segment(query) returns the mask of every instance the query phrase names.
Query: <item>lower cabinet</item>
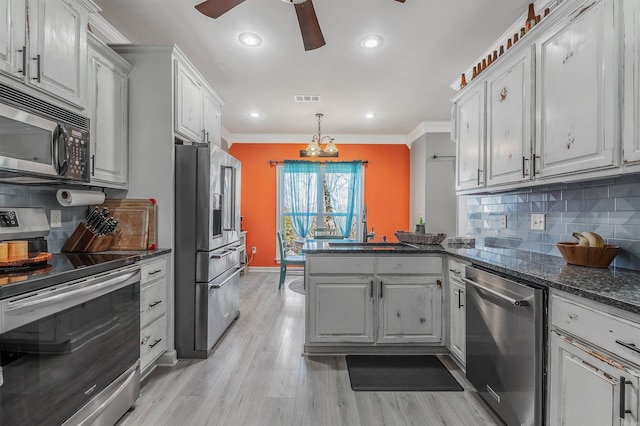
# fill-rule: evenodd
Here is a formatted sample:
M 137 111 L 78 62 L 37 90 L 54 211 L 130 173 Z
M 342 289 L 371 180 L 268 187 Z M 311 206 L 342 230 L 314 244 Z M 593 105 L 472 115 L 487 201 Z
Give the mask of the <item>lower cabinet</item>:
M 626 317 L 627 313 L 619 312 L 610 307 L 553 291 L 550 300 L 551 321 L 549 339 L 548 391 L 549 425 L 577 426 L 588 425 L 639 425 L 640 408 L 640 354 L 636 348 L 640 346 L 640 321 Z
M 155 366 L 155 361 L 167 350 L 168 335 L 167 318 L 168 286 L 167 255 L 141 261 L 140 308 L 140 371 L 143 376 L 149 373 Z
M 381 256 L 352 258 L 348 261 L 338 255 L 320 256 L 307 255 L 307 268 L 306 351 L 313 352 L 313 345 L 320 346 L 369 346 L 403 344 L 420 344 L 439 345 L 442 341 L 442 291 L 441 284 L 442 258 L 438 256 Z
M 449 322 L 449 347 L 450 351 L 458 360 L 462 365 L 466 364 L 466 301 L 466 297 L 465 284 L 460 280 L 464 273 L 464 265 L 454 260 L 449 260 L 449 277 L 448 284 L 450 313 Z

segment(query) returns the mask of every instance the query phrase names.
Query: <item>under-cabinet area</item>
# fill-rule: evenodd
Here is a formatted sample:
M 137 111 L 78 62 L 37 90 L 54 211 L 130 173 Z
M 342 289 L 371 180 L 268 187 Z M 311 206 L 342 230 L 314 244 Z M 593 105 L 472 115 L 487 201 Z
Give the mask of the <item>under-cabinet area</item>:
M 325 353 L 336 351 L 335 347 L 351 347 L 351 351 L 394 351 L 398 345 L 407 350 L 406 346 L 442 346 L 443 256 L 423 255 L 308 255 L 306 267 L 307 298 L 305 352 L 310 353 Z

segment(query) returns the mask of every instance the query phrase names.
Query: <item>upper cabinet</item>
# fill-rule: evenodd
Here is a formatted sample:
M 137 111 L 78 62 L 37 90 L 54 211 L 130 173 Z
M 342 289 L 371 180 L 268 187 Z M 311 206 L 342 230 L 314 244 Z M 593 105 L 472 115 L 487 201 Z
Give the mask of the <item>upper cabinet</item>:
M 622 163 L 640 167 L 640 26 L 638 0 L 566 0 L 559 2 L 539 0 L 540 7 L 552 6 L 550 13 L 512 45 L 499 56 L 494 52 L 490 67 L 475 75 L 470 83 L 454 96 L 453 138 L 458 144 L 458 175 L 457 190 L 462 193 L 511 189 L 524 186 L 598 178 L 636 170 L 632 167 L 621 167 Z M 472 111 L 481 121 L 469 120 L 469 101 L 475 109 L 482 92 L 486 93 L 481 112 Z
M 8 75 L 23 79 L 25 71 L 26 51 L 26 0 L 0 0 L 0 71 Z
M 89 35 L 88 111 L 91 125 L 90 145 L 91 163 L 90 184 L 100 186 L 127 189 L 128 162 L 128 74 L 133 67 L 112 50 L 94 37 Z
M 175 121 L 175 132 L 193 141 L 209 143 L 220 146 L 221 122 L 221 101 L 200 77 L 190 64 L 176 58 L 176 81 L 175 106 L 176 110 Z
M 545 177 L 619 165 L 619 116 L 617 27 L 620 21 L 613 13 L 619 13 L 618 8 L 614 8 L 614 0 L 604 0 L 597 2 L 589 1 L 577 5 L 575 10 L 543 34 L 537 42 L 537 107 L 536 176 Z
M 640 163 L 640 3 L 636 0 L 625 0 L 623 4 L 624 14 L 624 75 L 625 89 L 623 93 L 623 162 L 636 168 Z
M 87 27 L 89 13 L 99 9 L 89 0 L 6 0 L 0 0 L 0 18 L 4 24 L 0 32 L 0 71 L 17 80 L 83 110 L 86 104 L 87 64 Z
M 485 113 L 485 84 L 478 84 L 464 93 L 454 101 L 455 124 L 454 129 L 454 138 L 457 143 L 456 170 L 456 190 L 463 190 L 484 187 L 484 180 L 482 176 L 484 169 L 484 135 Z

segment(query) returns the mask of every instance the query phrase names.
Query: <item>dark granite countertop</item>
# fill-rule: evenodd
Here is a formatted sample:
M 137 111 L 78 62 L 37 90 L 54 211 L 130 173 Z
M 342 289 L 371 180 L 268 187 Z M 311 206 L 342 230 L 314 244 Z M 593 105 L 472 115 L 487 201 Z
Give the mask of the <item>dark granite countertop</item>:
M 630 312 L 640 314 L 640 272 L 615 267 L 603 268 L 594 268 L 569 265 L 560 257 L 519 250 L 478 246 L 471 248 L 460 246 L 441 245 L 412 247 L 399 247 L 384 250 L 359 246 L 351 247 L 338 246 L 323 242 L 311 242 L 304 244 L 303 251 L 308 254 L 327 253 L 345 254 L 364 253 L 425 253 L 446 254 L 494 272 L 510 277 L 546 287 L 561 290 Z
M 163 255 L 171 252 L 172 250 L 168 248 L 158 248 L 154 250 L 129 250 L 105 251 L 99 253 L 129 254 L 139 256 L 141 261 L 151 258 Z

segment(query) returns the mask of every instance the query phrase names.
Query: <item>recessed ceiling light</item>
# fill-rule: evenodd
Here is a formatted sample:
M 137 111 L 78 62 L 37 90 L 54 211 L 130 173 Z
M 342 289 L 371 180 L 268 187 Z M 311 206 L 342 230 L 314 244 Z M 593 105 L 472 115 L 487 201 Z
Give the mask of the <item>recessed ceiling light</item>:
M 367 49 L 372 49 L 380 47 L 382 45 L 383 41 L 382 37 L 381 37 L 377 35 L 372 35 L 364 38 L 360 43 L 361 47 Z
M 250 112 L 249 114 L 251 117 L 256 118 L 260 117 L 260 114 L 257 112 Z
M 367 119 L 371 119 L 375 117 L 377 115 L 374 113 L 369 112 L 371 113 L 366 113 L 365 116 Z
M 262 43 L 262 39 L 256 34 L 247 32 L 239 35 L 239 40 L 243 45 L 251 47 L 257 47 L 261 45 Z

